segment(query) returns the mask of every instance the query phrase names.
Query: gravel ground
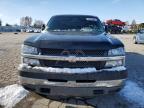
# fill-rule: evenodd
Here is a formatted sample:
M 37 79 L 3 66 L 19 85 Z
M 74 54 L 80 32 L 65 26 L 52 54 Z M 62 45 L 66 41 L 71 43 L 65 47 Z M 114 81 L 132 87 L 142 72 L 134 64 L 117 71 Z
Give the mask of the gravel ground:
M 144 108 L 144 106 L 140 105 L 136 102 L 133 102 L 134 99 L 130 100 L 124 97 L 119 94 L 112 95 L 98 96 L 96 98 L 88 99 L 76 99 L 72 98 L 66 99 L 62 99 L 58 101 L 47 99 L 40 96 L 34 93 L 29 93 L 29 95 L 14 107 L 17 108 L 95 108 Z M 13 84 L 18 83 L 18 76 L 17 69 L 18 65 L 20 62 L 20 48 L 23 41 L 26 38 L 30 35 L 32 35 L 33 34 L 21 33 L 17 34 L 11 33 L 3 33 L 1 34 L 0 35 L 0 87 L 1 87 Z M 143 44 L 137 45 L 133 44 L 133 35 L 129 35 L 125 34 L 127 35 L 115 35 L 115 36 L 124 42 L 127 53 L 126 54 L 126 65 L 128 69 L 129 74 L 128 81 L 136 83 L 143 91 L 144 89 L 144 71 L 143 73 L 144 67 L 144 46 Z M 130 91 L 134 91 L 132 87 Z M 132 92 L 130 92 L 135 94 L 136 91 Z
M 20 62 L 20 51 L 21 45 L 24 39 L 29 35 L 31 34 L 21 34 L 7 33 L 3 33 L 1 34 L 0 35 L 0 86 L 3 86 L 12 84 L 17 83 L 18 79 L 17 69 L 18 65 Z

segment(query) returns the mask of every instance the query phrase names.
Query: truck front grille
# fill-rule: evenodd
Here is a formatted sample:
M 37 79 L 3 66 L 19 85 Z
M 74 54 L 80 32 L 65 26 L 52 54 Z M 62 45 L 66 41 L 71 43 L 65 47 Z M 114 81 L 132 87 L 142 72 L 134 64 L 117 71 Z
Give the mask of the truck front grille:
M 87 56 L 85 57 L 90 56 L 100 57 L 107 56 L 107 51 L 103 50 L 75 50 L 69 49 L 71 50 L 59 49 L 52 49 L 42 48 L 41 50 L 41 54 L 44 55 L 50 55 L 57 56 L 61 56 L 65 55 L 63 56 L 70 55 L 83 56 Z
M 106 53 L 109 51 L 101 50 L 72 50 L 56 49 L 48 49 L 42 48 L 41 50 L 41 54 L 43 55 L 58 56 L 69 56 L 84 57 L 105 57 L 109 54 Z M 79 68 L 94 67 L 97 69 L 101 69 L 104 68 L 106 62 L 104 61 L 79 61 L 73 62 L 65 61 L 49 60 L 40 60 L 41 65 L 47 67 L 52 67 L 67 68 Z
M 40 60 L 40 62 L 42 66 L 51 67 L 67 68 L 83 68 L 94 67 L 99 70 L 100 69 L 104 68 L 106 62 L 104 61 L 99 61 L 95 62 L 91 61 L 90 62 L 84 61 L 79 61 L 72 63 L 68 61 L 60 61 L 46 60 Z

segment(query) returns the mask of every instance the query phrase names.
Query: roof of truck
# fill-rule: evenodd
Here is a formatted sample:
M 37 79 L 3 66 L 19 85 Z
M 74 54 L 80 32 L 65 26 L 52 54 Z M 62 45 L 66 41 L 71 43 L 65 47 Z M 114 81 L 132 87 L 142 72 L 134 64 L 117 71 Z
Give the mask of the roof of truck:
M 94 17 L 99 18 L 97 16 L 89 15 L 80 15 L 68 14 L 65 14 L 61 15 L 55 15 L 52 17 L 62 17 L 60 16 L 67 17 L 71 16 L 74 17 L 72 16 L 84 17 Z

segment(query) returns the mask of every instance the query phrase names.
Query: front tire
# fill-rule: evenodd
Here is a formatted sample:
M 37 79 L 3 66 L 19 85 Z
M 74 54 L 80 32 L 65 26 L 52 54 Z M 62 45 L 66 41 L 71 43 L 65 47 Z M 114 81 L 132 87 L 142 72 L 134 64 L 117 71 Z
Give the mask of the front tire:
M 136 39 L 136 38 L 133 39 L 134 43 L 134 44 L 138 44 L 137 40 Z

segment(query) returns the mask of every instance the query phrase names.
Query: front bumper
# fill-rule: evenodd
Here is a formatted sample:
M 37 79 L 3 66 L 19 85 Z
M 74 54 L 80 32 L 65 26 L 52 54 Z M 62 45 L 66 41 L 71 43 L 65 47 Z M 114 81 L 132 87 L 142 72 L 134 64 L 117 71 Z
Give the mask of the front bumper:
M 20 79 L 20 83 L 27 89 L 29 89 L 34 91 L 40 94 L 54 96 L 82 97 L 89 97 L 94 96 L 98 94 L 107 94 L 119 91 L 124 85 L 124 82 L 127 77 L 127 71 L 126 69 L 118 70 L 114 69 L 108 70 L 101 70 L 96 72 L 86 73 L 61 73 L 47 72 L 43 70 L 34 69 L 31 67 L 22 67 L 20 68 L 19 69 Z
M 137 37 L 136 38 L 137 43 L 143 44 L 144 43 L 144 39 L 141 39 L 139 36 Z
M 143 44 L 144 44 L 144 40 L 137 40 L 138 43 Z

